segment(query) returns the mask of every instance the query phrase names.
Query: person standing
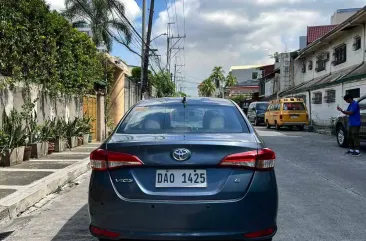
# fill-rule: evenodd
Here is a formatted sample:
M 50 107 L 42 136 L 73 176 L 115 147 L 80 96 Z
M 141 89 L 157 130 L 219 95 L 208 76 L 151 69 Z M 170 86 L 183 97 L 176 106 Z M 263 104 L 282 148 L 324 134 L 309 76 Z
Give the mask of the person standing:
M 354 100 L 352 96 L 348 94 L 344 95 L 344 99 L 349 105 L 346 111 L 342 110 L 338 105 L 337 110 L 348 116 L 348 132 L 347 139 L 348 137 L 349 150 L 345 153 L 353 156 L 360 156 L 360 143 L 359 134 L 361 125 L 361 121 L 360 108 L 358 102 Z

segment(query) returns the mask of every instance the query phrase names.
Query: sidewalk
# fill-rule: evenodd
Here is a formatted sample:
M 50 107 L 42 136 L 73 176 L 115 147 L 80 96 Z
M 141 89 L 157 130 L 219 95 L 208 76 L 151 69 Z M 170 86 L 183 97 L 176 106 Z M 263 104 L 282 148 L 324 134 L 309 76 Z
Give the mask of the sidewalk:
M 49 194 L 55 192 L 62 186 L 89 170 L 89 154 L 101 144 L 99 143 L 89 143 L 89 144 L 74 148 L 61 153 L 55 153 L 40 159 L 32 159 L 16 166 L 8 167 L 0 167 L 0 223 L 13 218 L 33 205 Z

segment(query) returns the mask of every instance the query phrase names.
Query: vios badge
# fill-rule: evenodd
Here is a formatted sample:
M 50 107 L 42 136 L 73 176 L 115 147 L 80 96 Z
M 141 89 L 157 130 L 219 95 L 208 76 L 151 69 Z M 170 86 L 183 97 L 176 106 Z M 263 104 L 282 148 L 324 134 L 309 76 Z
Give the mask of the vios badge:
M 177 161 L 184 161 L 188 160 L 191 156 L 191 152 L 187 149 L 183 148 L 178 148 L 180 149 L 175 149 L 172 153 L 172 157 Z

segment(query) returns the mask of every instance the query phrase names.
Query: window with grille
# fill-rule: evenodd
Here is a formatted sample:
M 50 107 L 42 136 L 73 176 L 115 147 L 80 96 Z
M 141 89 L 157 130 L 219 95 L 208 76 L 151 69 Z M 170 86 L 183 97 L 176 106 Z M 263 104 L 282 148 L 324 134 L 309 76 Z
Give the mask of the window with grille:
M 352 96 L 354 98 L 360 98 L 360 88 L 354 88 L 356 89 L 352 89 L 346 90 L 346 94 L 348 94 Z
M 321 55 L 317 57 L 316 64 L 316 69 L 314 69 L 318 72 L 322 71 L 326 69 L 326 61 L 323 56 L 324 55 Z
M 333 61 L 333 65 L 338 65 L 343 63 L 346 62 L 346 44 L 344 44 L 334 49 L 333 57 L 334 57 Z
M 315 104 L 322 104 L 322 93 L 320 92 L 315 92 L 317 93 L 313 93 L 312 103 Z
M 336 90 L 326 90 L 326 95 L 324 97 L 325 102 L 328 103 L 334 103 L 336 99 Z
M 358 36 L 354 38 L 353 49 L 354 50 L 356 51 L 357 50 L 361 49 L 361 38 L 362 37 Z
M 253 72 L 252 75 L 252 79 L 257 79 L 258 77 L 258 73 L 257 72 Z

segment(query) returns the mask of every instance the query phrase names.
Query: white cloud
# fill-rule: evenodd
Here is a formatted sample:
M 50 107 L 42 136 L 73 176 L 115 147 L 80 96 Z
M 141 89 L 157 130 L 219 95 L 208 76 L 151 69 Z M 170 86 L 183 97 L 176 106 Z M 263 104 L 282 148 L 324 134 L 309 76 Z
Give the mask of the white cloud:
M 127 18 L 132 21 L 141 16 L 141 10 L 135 0 L 118 0 L 123 3 L 124 3 L 125 7 L 125 10 Z M 65 7 L 64 0 L 46 0 L 46 4 L 47 2 L 50 6 L 52 10 L 57 10 L 57 11 L 65 9 Z
M 185 0 L 185 17 L 186 26 L 185 53 L 185 74 L 187 78 L 186 86 L 190 87 L 191 94 L 195 93 L 192 82 L 199 82 L 209 75 L 215 65 L 223 66 L 227 72 L 232 65 L 266 64 L 274 62 L 268 55 L 277 52 L 298 49 L 298 37 L 306 34 L 306 27 L 313 25 L 330 24 L 330 17 L 337 8 L 362 7 L 362 0 L 353 0 L 346 1 L 340 0 L 213 0 Z M 153 35 L 166 32 L 169 13 L 165 10 L 160 12 L 154 24 Z M 183 35 L 183 0 L 176 0 L 176 4 L 180 35 Z M 160 38 L 157 43 L 163 60 L 165 59 L 166 45 L 166 39 Z M 175 12 L 173 4 L 169 10 L 171 21 Z M 172 25 L 175 35 L 177 35 L 177 26 Z
M 46 0 L 46 4 L 47 3 L 49 4 L 51 9 L 54 10 L 58 10 L 58 11 L 63 9 L 65 8 L 64 1 L 65 0 Z

